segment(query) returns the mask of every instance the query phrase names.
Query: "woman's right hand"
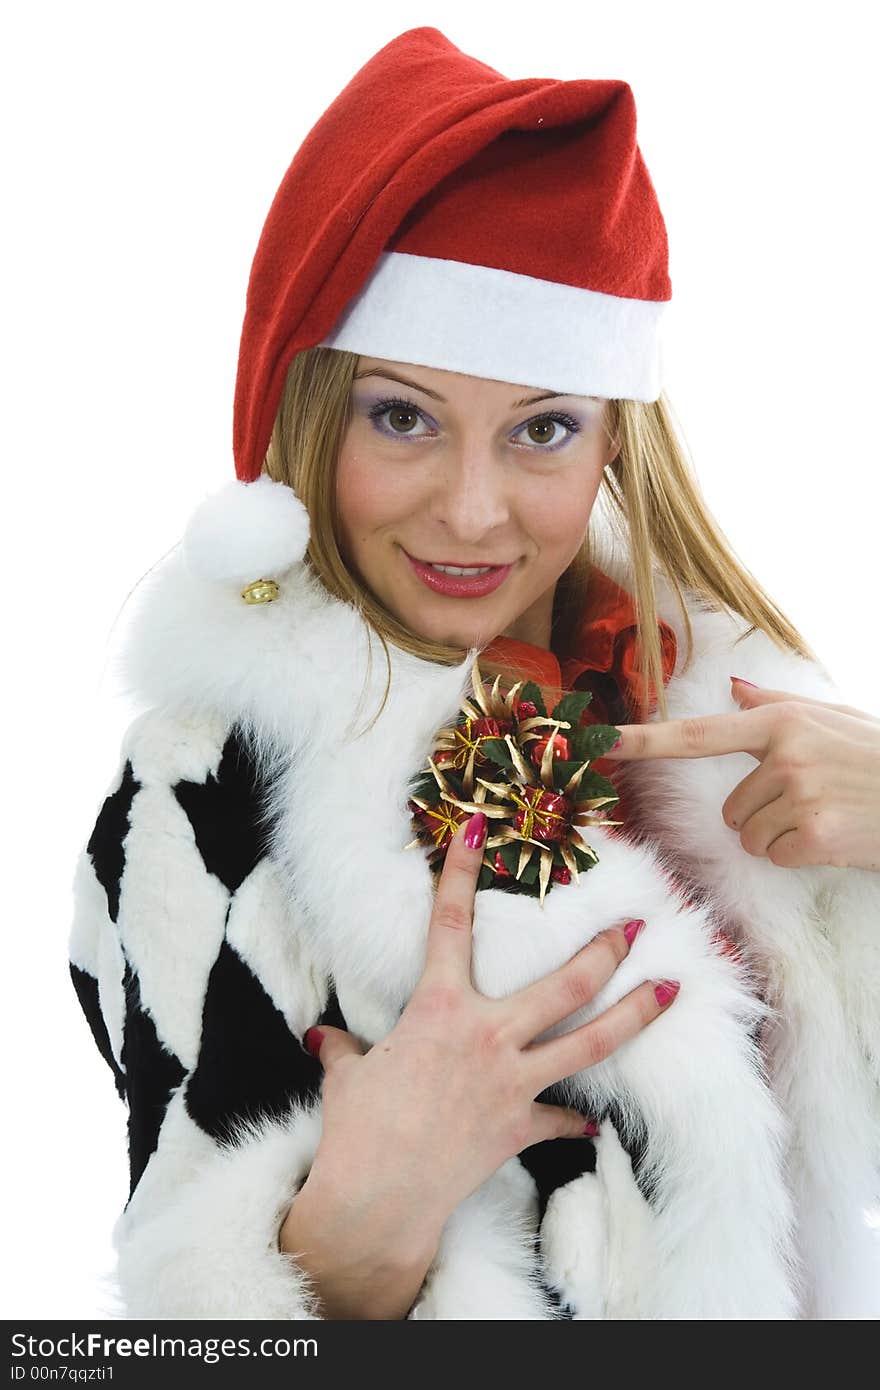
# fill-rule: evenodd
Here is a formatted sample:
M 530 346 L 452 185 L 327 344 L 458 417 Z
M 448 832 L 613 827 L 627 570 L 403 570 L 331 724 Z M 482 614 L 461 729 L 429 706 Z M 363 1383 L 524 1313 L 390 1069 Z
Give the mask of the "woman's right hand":
M 356 1262 L 369 1250 L 364 1270 L 376 1256 L 376 1267 L 419 1269 L 429 1263 L 448 1215 L 507 1159 L 543 1139 L 584 1136 L 586 1119 L 574 1109 L 534 1101 L 549 1085 L 601 1061 L 652 1021 L 676 995 L 655 995 L 656 981 L 643 982 L 595 1019 L 552 1040 L 536 1043 L 534 1039 L 593 999 L 628 952 L 639 923 L 604 930 L 560 968 L 502 1000 L 485 997 L 472 986 L 471 975 L 473 909 L 484 835 L 473 849 L 464 842 L 467 829 L 484 830 L 486 818 L 479 812 L 457 831 L 448 848 L 429 925 L 424 972 L 393 1030 L 364 1053 L 358 1040 L 342 1028 L 311 1029 L 324 1071 L 322 1090 L 322 1135 L 310 1174 L 292 1206 L 281 1235 L 281 1248 L 292 1249 L 301 1236 L 297 1206 L 310 1206 L 325 1249 L 332 1249 L 344 1266 L 347 1251 Z

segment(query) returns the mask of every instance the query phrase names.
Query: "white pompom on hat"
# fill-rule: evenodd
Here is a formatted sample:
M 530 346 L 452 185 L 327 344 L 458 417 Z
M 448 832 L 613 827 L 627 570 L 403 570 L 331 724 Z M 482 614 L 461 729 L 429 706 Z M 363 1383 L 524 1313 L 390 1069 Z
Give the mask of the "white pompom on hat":
M 252 482 L 232 481 L 206 497 L 190 517 L 182 541 L 184 558 L 191 573 L 209 581 L 247 584 L 260 579 L 274 579 L 303 560 L 311 534 L 308 510 L 289 486 L 263 475 Z

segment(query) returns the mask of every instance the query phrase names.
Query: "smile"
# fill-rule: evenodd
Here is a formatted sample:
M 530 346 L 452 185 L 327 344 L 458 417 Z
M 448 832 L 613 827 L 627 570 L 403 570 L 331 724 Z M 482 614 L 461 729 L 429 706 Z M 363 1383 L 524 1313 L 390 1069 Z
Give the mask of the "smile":
M 501 566 L 479 567 L 482 572 L 471 574 L 451 574 L 435 568 L 431 563 L 418 560 L 405 551 L 403 551 L 414 573 L 426 586 L 436 593 L 446 596 L 457 597 L 481 597 L 493 592 L 502 584 L 510 571 L 514 567 L 513 563 Z

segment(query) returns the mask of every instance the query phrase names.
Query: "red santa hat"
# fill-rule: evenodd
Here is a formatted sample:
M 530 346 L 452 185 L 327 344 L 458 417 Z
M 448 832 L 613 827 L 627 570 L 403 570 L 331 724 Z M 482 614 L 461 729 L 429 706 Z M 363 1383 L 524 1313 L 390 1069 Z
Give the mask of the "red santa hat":
M 313 127 L 286 171 L 263 226 L 249 278 L 234 398 L 233 445 L 236 479 L 193 516 L 184 539 L 187 558 L 199 573 L 238 582 L 301 560 L 308 542 L 308 519 L 291 489 L 260 475 L 289 365 L 296 352 L 318 345 L 563 393 L 654 401 L 662 385 L 661 315 L 671 297 L 666 230 L 655 191 L 636 141 L 636 109 L 630 86 L 616 79 L 508 78 L 462 51 L 433 26 L 408 30 L 384 46 L 359 70 Z

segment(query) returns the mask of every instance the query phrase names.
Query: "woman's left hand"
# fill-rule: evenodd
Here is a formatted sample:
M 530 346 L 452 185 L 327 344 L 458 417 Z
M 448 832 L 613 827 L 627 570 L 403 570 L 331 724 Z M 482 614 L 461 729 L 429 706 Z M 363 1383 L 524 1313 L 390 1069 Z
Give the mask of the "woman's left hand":
M 720 808 L 724 822 L 738 834 L 745 851 L 781 866 L 831 865 L 880 871 L 880 719 L 848 706 L 830 704 L 786 692 L 751 686 L 732 676 L 734 696 L 743 712 L 647 724 L 620 726 L 621 743 L 613 752 L 609 751 L 602 758 L 620 759 L 702 757 L 744 750 L 759 760 L 759 765 L 737 785 Z

